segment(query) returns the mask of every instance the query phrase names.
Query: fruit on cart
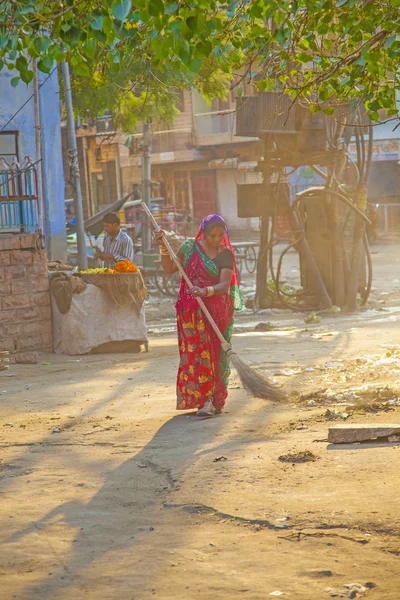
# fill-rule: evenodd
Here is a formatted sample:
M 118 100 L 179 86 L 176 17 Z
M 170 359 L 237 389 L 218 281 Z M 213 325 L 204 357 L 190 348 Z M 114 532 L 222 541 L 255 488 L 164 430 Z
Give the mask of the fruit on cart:
M 115 265 L 114 272 L 115 274 L 122 273 L 134 273 L 139 271 L 138 267 L 130 261 L 127 258 L 126 260 L 120 261 Z
M 113 272 L 113 270 L 112 269 L 104 268 L 87 268 L 89 269 L 81 270 L 78 272 L 81 274 L 112 274 Z
M 127 259 L 122 261 L 117 262 L 114 269 L 106 268 L 90 268 L 83 270 L 78 271 L 81 274 L 110 274 L 131 273 L 135 273 L 139 271 L 138 267 L 133 263 Z

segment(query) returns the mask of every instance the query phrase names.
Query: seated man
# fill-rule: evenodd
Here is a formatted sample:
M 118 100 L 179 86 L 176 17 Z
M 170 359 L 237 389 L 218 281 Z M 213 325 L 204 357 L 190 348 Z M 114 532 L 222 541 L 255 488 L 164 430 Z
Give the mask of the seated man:
M 103 252 L 96 253 L 96 258 L 102 259 L 106 268 L 113 269 L 118 261 L 129 259 L 132 263 L 134 260 L 134 248 L 132 240 L 128 235 L 121 230 L 119 217 L 113 213 L 107 213 L 103 219 L 105 235 L 103 245 Z

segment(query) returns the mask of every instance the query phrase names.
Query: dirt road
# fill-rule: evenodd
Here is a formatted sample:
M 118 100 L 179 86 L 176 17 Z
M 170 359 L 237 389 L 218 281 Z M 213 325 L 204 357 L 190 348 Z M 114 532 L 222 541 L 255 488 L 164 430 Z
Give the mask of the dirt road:
M 400 444 L 392 443 L 334 446 L 327 444 L 327 428 L 338 423 L 400 423 L 400 407 L 396 399 L 400 386 L 400 284 L 399 245 L 374 246 L 375 287 L 368 310 L 355 315 L 322 315 L 320 323 L 304 324 L 304 315 L 281 311 L 240 317 L 233 345 L 246 360 L 290 392 L 292 402 L 285 406 L 249 398 L 233 374 L 226 413 L 207 421 L 174 412 L 177 352 L 169 305 L 149 306 L 151 337 L 149 354 L 72 357 L 41 355 L 42 365 L 15 366 L 0 375 L 0 597 L 5 600 L 71 600 L 226 599 L 265 600 L 276 597 L 298 600 L 321 600 L 332 597 L 400 600 L 400 543 L 399 494 Z M 271 331 L 254 332 L 259 321 L 270 321 Z

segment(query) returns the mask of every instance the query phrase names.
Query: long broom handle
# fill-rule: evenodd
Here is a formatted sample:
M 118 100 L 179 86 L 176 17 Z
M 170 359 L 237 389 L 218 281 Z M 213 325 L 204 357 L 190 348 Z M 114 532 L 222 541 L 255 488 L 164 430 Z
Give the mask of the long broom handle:
M 196 297 L 196 299 L 214 331 L 218 337 L 224 350 L 227 351 L 232 350 L 231 346 L 227 342 L 210 314 L 203 301 L 200 297 Z M 190 289 L 193 285 L 186 273 L 180 261 L 164 235 L 163 241 L 172 259 L 176 265 L 181 275 L 185 280 Z M 160 232 L 160 228 L 149 208 L 143 201 L 142 206 L 155 230 Z

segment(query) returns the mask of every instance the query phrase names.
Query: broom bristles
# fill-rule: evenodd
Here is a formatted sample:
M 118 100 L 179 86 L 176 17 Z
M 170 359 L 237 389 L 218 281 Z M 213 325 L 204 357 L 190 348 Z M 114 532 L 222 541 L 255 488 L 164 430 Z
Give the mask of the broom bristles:
M 285 393 L 275 386 L 245 363 L 241 359 L 234 351 L 228 351 L 227 355 L 233 366 L 236 370 L 243 385 L 253 396 L 274 401 L 287 402 L 288 399 Z

